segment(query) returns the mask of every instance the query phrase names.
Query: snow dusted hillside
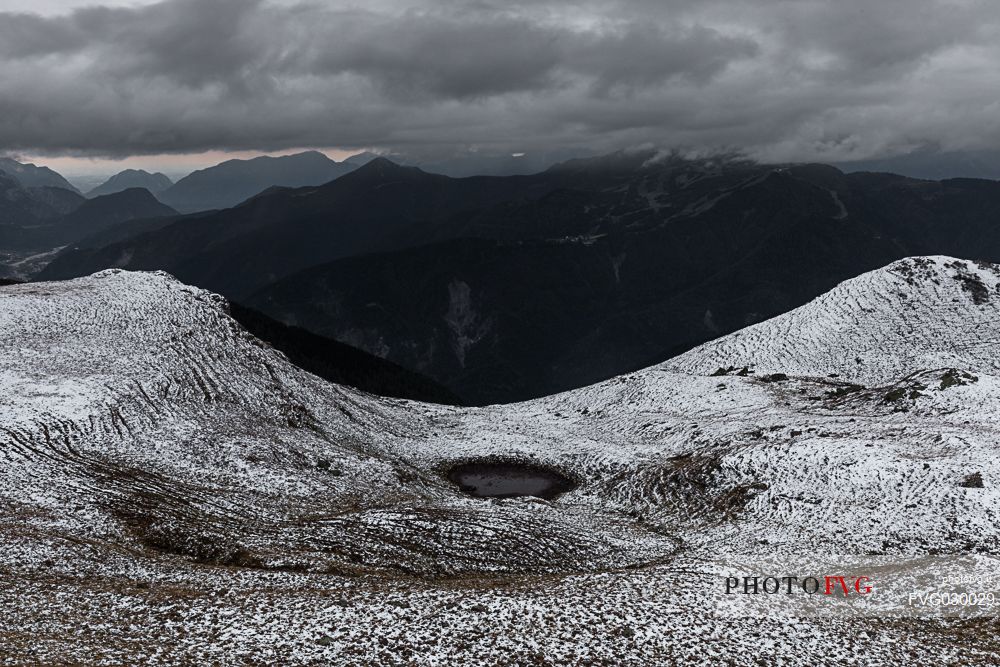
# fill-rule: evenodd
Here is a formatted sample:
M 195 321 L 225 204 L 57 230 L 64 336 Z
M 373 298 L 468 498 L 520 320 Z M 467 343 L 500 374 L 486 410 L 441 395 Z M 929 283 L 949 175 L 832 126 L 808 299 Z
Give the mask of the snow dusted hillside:
M 801 309 L 704 346 L 668 363 L 577 391 L 517 405 L 464 410 L 379 398 L 322 382 L 239 329 L 218 296 L 180 284 L 165 274 L 106 271 L 82 280 L 0 287 L 0 578 L 0 654 L 9 663 L 301 664 L 883 664 L 994 664 L 1000 648 L 990 618 L 916 620 L 903 614 L 860 613 L 844 618 L 734 615 L 720 587 L 736 559 L 848 555 L 890 559 L 898 575 L 906 558 L 986 555 L 1000 552 L 1000 433 L 1000 268 L 936 257 L 909 259 L 846 283 Z M 451 465 L 480 459 L 545 465 L 573 479 L 578 487 L 555 500 L 466 498 L 446 477 Z
M 780 372 L 797 375 L 824 376 L 835 374 L 842 380 L 868 384 L 889 383 L 912 371 L 956 366 L 972 371 L 996 374 L 1000 370 L 998 312 L 1000 300 L 1000 266 L 936 256 L 906 259 L 846 282 L 801 308 L 709 343 L 669 362 L 664 367 L 695 373 L 713 371 L 722 366 L 750 367 L 758 374 Z

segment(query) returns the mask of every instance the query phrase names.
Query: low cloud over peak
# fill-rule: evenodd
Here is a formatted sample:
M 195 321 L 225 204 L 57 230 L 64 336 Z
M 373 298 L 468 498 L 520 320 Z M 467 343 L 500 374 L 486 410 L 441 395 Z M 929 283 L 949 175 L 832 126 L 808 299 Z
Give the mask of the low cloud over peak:
M 438 151 L 478 145 L 508 151 L 586 147 L 599 150 L 646 142 L 697 147 L 739 147 L 769 159 L 858 159 L 933 143 L 947 149 L 1000 148 L 1000 72 L 1000 5 L 983 0 L 842 0 L 700 0 L 567 3 L 552 1 L 406 3 L 380 0 L 363 4 L 271 2 L 260 0 L 169 0 L 152 4 L 81 7 L 67 13 L 0 12 L 0 147 L 10 151 L 113 156 L 213 150 L 276 150 L 299 146 L 360 147 Z

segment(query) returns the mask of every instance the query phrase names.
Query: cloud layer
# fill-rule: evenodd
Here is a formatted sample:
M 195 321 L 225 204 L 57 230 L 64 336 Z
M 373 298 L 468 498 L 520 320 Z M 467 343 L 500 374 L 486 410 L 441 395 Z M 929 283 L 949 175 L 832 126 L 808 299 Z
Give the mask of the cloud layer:
M 472 146 L 505 151 L 581 147 L 601 150 L 647 142 L 670 146 L 742 148 L 769 159 L 848 159 L 881 155 L 928 143 L 950 149 L 1000 148 L 1000 7 L 994 0 L 659 0 L 561 2 L 557 0 L 395 1 L 293 3 L 258 0 L 170 0 L 132 7 L 86 7 L 64 14 L 0 13 L 0 150 L 110 156 L 210 150 L 273 150 L 299 146 L 388 148 L 412 152 L 460 150 Z

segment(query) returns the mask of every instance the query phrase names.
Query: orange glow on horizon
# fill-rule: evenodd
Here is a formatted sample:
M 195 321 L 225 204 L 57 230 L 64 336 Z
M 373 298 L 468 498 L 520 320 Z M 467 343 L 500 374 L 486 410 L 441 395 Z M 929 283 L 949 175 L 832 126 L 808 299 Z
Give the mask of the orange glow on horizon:
M 253 151 L 209 151 L 198 153 L 178 154 L 141 155 L 119 159 L 64 156 L 50 156 L 26 154 L 15 156 L 20 161 L 48 167 L 66 176 L 110 176 L 126 169 L 143 169 L 149 172 L 162 172 L 172 176 L 182 175 L 232 159 L 249 159 L 263 155 L 282 156 L 316 149 L 334 160 L 341 161 L 364 150 L 355 150 L 299 148 L 276 151 L 263 152 Z

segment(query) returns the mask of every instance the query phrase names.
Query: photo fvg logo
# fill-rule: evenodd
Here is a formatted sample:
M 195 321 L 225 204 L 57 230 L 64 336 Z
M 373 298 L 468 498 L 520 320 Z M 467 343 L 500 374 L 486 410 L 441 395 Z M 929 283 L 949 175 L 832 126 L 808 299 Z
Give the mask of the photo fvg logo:
M 795 576 L 783 576 L 725 577 L 725 594 L 730 595 L 772 595 L 781 594 L 792 595 L 800 592 L 809 595 L 818 595 L 846 597 L 871 595 L 875 590 L 873 580 L 867 576 L 848 577 L 840 575 L 810 576 L 802 578 Z

